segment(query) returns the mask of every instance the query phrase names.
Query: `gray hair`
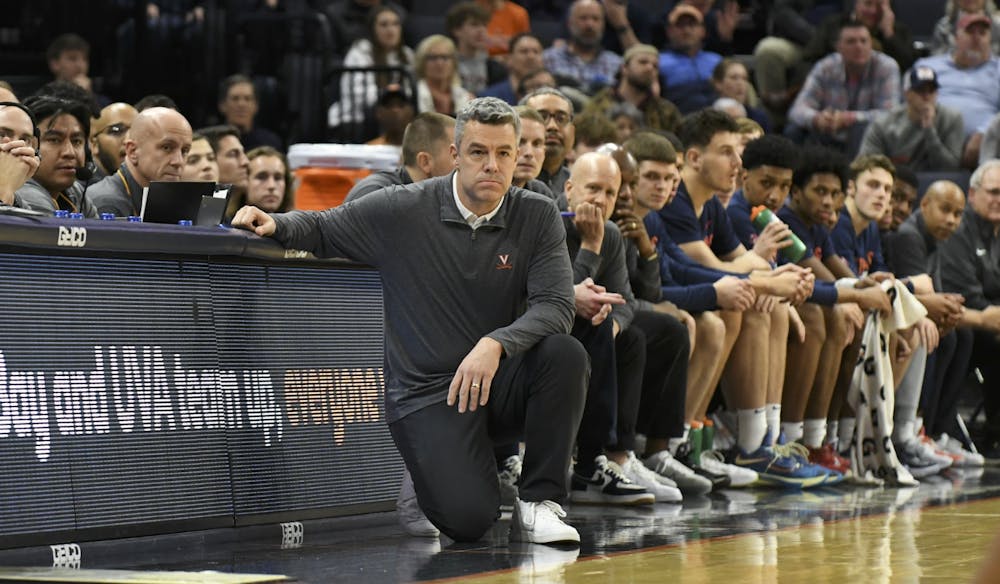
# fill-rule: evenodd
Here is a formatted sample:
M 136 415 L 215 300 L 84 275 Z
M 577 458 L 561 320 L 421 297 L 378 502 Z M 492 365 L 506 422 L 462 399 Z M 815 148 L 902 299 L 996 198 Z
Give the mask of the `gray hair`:
M 988 172 L 995 169 L 1000 169 L 1000 159 L 991 159 L 978 166 L 972 174 L 970 180 L 970 188 L 979 189 L 982 185 L 984 175 Z
M 512 106 L 497 98 L 491 97 L 481 97 L 469 101 L 457 114 L 456 118 L 454 143 L 457 149 L 461 146 L 466 122 L 472 121 L 490 125 L 512 125 L 515 131 L 515 146 L 520 139 L 521 127 L 520 118 Z
M 528 103 L 533 97 L 544 95 L 553 95 L 563 100 L 567 103 L 570 113 L 575 111 L 574 103 L 566 94 L 559 90 L 551 87 L 541 87 L 525 95 L 518 103 L 518 105 L 529 105 Z

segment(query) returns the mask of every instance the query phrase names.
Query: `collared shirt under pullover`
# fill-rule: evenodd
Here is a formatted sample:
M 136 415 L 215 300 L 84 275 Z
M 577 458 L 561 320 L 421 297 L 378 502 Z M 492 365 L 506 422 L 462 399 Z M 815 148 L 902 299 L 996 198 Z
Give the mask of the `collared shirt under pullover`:
M 971 205 L 967 205 L 960 225 L 951 237 L 940 244 L 939 249 L 942 286 L 944 292 L 961 293 L 965 298 L 965 307 L 981 310 L 993 304 L 1000 304 L 1000 240 L 994 232 L 994 226 L 975 212 Z

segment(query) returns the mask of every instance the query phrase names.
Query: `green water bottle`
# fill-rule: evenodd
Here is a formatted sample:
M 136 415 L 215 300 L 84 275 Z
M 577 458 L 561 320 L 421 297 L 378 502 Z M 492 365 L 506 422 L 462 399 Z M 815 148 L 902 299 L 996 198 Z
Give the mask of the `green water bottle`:
M 751 221 L 758 233 L 762 232 L 768 224 L 773 222 L 782 223 L 769 209 L 762 205 L 753 208 L 751 214 Z M 802 259 L 806 252 L 806 248 L 803 242 L 792 232 L 789 238 L 793 244 L 782 249 L 778 252 L 788 261 L 792 263 L 796 263 Z

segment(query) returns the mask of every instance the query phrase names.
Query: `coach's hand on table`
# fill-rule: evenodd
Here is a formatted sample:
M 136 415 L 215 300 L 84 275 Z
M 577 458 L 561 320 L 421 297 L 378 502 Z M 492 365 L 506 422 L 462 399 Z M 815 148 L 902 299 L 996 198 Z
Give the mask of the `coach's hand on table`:
M 503 350 L 502 345 L 497 341 L 488 337 L 483 337 L 479 341 L 461 362 L 450 385 L 447 400 L 447 405 L 452 406 L 458 403 L 458 412 L 474 411 L 480 406 L 485 406 L 488 402 L 492 381 L 496 373 Z
M 254 206 L 245 206 L 237 211 L 232 221 L 232 226 L 254 232 L 260 236 L 270 236 L 275 232 L 276 224 L 269 214 Z

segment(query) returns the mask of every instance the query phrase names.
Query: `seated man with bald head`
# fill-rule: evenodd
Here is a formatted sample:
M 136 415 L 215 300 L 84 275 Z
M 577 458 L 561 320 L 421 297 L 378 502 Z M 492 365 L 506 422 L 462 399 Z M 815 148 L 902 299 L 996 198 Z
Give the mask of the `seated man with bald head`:
M 99 213 L 113 213 L 117 216 L 135 216 L 140 214 L 143 190 L 153 181 L 180 181 L 186 157 L 192 143 L 192 129 L 185 117 L 175 110 L 159 107 L 143 110 L 135 119 L 125 141 L 125 159 L 117 171 L 92 186 L 88 192 Z
M 93 180 L 94 183 L 115 172 L 123 162 L 125 155 L 124 144 L 126 135 L 139 112 L 128 103 L 118 102 L 109 105 L 102 109 L 100 117 L 91 123 L 89 139 L 92 154 L 97 167 Z
M 981 455 L 964 450 L 967 444 L 958 443 L 956 438 L 964 435 L 956 422 L 957 404 L 970 363 L 976 329 L 982 329 L 983 338 L 993 338 L 1000 329 L 1000 307 L 968 306 L 962 312 L 956 328 L 950 329 L 955 323 L 947 323 L 937 350 L 928 355 L 920 403 L 927 435 L 937 439 L 942 449 L 959 447 L 956 453 L 962 457 L 958 464 L 981 465 L 984 461 Z M 936 291 L 947 289 L 947 283 L 942 280 L 943 256 L 940 250 L 965 221 L 973 221 L 965 217 L 965 195 L 959 186 L 949 181 L 937 181 L 928 188 L 920 202 L 920 207 L 898 228 L 893 245 L 907 253 L 892 254 L 889 265 L 898 277 L 926 274 L 930 277 Z M 965 298 L 952 287 L 952 293 L 941 295 L 960 306 L 965 304 Z

